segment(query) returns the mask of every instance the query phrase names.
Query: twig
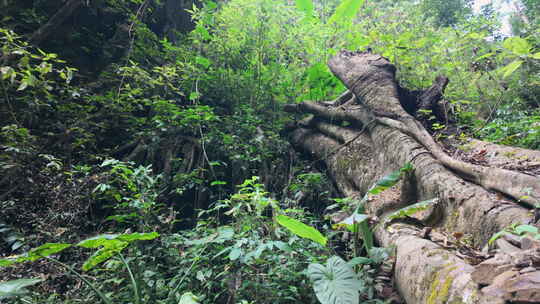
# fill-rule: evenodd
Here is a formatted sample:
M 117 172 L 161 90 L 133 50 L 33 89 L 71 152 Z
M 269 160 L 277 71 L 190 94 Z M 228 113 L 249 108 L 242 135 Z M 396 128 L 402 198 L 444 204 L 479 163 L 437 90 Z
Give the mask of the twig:
M 141 4 L 138 9 L 136 13 L 135 18 L 128 28 L 128 35 L 131 39 L 129 45 L 128 51 L 126 55 L 126 61 L 125 59 L 126 64 L 128 63 L 130 58 L 134 43 L 135 37 L 135 35 L 132 36 L 131 33 L 135 24 L 144 8 L 147 6 L 149 0 L 147 0 Z M 120 95 L 121 90 L 126 77 L 126 72 L 124 71 L 122 75 L 121 81 L 117 92 L 117 96 L 116 99 L 118 99 Z

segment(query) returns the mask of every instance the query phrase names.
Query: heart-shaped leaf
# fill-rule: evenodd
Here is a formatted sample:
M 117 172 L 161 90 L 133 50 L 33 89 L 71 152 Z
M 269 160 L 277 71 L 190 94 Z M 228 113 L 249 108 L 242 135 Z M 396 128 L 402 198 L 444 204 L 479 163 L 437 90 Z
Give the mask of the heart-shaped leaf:
M 362 285 L 361 281 L 357 277 L 351 266 L 338 256 L 333 256 L 327 260 L 326 266 L 319 264 L 310 264 L 308 268 L 308 275 L 313 284 L 314 291 L 319 301 L 323 304 L 359 304 L 359 291 Z

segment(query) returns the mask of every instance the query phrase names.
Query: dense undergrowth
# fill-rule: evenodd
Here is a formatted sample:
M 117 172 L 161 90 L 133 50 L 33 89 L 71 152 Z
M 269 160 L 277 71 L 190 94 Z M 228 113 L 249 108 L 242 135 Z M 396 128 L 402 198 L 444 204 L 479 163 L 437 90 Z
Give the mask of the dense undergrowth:
M 522 10 L 511 17 L 513 34 L 501 34 L 496 11 L 490 5 L 473 15 L 468 1 L 305 1 L 234 0 L 188 6 L 192 22 L 187 28 L 168 28 L 168 1 L 88 1 L 38 46 L 27 39 L 63 5 L 63 1 L 5 1 L 0 30 L 1 45 L 0 164 L 0 254 L 13 257 L 45 243 L 75 244 L 91 236 L 105 235 L 97 256 L 102 262 L 82 275 L 92 284 L 83 284 L 80 277 L 66 270 L 67 265 L 77 271 L 92 251 L 77 245 L 48 258 L 0 269 L 2 280 L 34 277 L 43 281 L 23 296 L 9 299 L 14 303 L 95 303 L 100 300 L 91 285 L 116 303 L 317 303 L 316 269 L 340 270 L 359 283 L 356 291 L 363 301 L 380 302 L 382 285 L 373 279 L 389 251 L 358 246 L 344 229 L 333 229 L 327 211 L 351 210 L 354 200 L 339 197 L 315 160 L 301 160 L 279 133 L 287 123 L 299 119 L 282 111 L 283 103 L 332 100 L 344 91 L 344 86 L 327 70 L 326 60 L 341 49 L 371 51 L 389 58 L 397 67 L 400 84 L 410 89 L 428 88 L 438 74 L 451 78 L 446 94 L 456 133 L 443 132 L 447 125 L 432 125 L 440 137 L 472 136 L 490 141 L 536 149 L 540 148 L 540 36 L 536 1 L 520 1 Z M 296 228 L 308 229 L 311 239 L 278 221 L 283 215 L 317 228 L 329 243 L 313 241 L 314 231 L 295 222 Z M 157 232 L 161 237 L 124 243 L 110 235 Z

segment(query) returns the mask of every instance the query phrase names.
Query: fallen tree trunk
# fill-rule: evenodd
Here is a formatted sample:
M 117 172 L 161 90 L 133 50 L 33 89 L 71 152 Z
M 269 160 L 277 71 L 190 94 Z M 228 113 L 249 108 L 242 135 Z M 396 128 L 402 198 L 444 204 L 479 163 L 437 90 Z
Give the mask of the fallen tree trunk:
M 383 218 L 391 212 L 416 202 L 436 198 L 438 203 L 419 218 L 420 226 L 409 223 L 397 223 L 375 230 L 377 240 L 384 246 L 396 246 L 395 284 L 407 303 L 503 303 L 508 297 L 494 298 L 482 292 L 479 285 L 470 278 L 474 268 L 459 253 L 433 241 L 422 229 L 430 226 L 438 233 L 449 235 L 454 233 L 465 234 L 477 248 L 482 248 L 493 234 L 514 223 L 532 223 L 533 217 L 529 209 L 540 197 L 540 179 L 537 174 L 540 161 L 540 152 L 499 146 L 480 142 L 470 142 L 472 146 L 483 146 L 480 151 L 485 154 L 486 149 L 512 149 L 513 153 L 527 155 L 529 171 L 519 172 L 519 165 L 507 158 L 506 165 L 500 165 L 503 160 L 494 158 L 481 164 L 467 162 L 466 151 L 459 159 L 449 156 L 429 134 L 420 121 L 415 118 L 418 109 L 435 111 L 439 119 L 449 119 L 442 109 L 444 105 L 440 100 L 448 79 L 438 77 L 431 89 L 413 94 L 399 87 L 395 79 L 395 67 L 383 57 L 369 53 L 353 53 L 344 51 L 329 60 L 329 68 L 351 91 L 334 102 L 285 105 L 285 111 L 305 113 L 311 116 L 287 128 L 290 141 L 297 149 L 305 152 L 323 163 L 338 189 L 347 197 L 362 197 L 371 185 L 383 176 L 409 162 L 416 168 L 413 174 L 401 184 L 367 204 L 366 208 L 371 215 Z M 349 127 L 343 127 L 342 121 L 350 122 Z M 416 102 L 411 101 L 411 96 L 416 96 Z

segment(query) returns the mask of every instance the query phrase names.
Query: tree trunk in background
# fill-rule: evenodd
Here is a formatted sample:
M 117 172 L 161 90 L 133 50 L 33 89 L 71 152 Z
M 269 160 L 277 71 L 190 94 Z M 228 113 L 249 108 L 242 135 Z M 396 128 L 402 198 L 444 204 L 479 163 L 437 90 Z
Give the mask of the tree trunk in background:
M 165 10 L 166 20 L 164 30 L 164 36 L 171 41 L 175 42 L 179 38 L 176 33 L 186 33 L 192 30 L 195 25 L 191 18 L 191 16 L 186 10 L 192 10 L 193 6 L 200 6 L 202 1 L 196 0 L 166 0 L 165 6 Z
M 381 246 L 396 246 L 395 284 L 407 303 L 504 303 L 503 299 L 516 300 L 524 291 L 503 289 L 497 297 L 487 288 L 494 286 L 492 281 L 483 284 L 489 286 L 482 289 L 472 277 L 475 269 L 459 250 L 459 246 L 450 246 L 445 242 L 437 242 L 441 235 L 465 234 L 477 248 L 482 248 L 493 234 L 514 223 L 532 223 L 533 217 L 529 209 L 532 203 L 540 194 L 538 173 L 540 166 L 540 152 L 494 145 L 472 140 L 467 148 L 454 154 L 465 160 L 483 157 L 482 167 L 450 156 L 433 140 L 417 118 L 417 109 L 430 110 L 440 119 L 449 119 L 442 109 L 444 104 L 440 99 L 448 80 L 439 76 L 431 88 L 422 92 L 409 92 L 396 85 L 395 68 L 386 58 L 370 53 L 353 53 L 344 51 L 329 60 L 329 66 L 333 73 L 344 82 L 351 92 L 333 103 L 302 103 L 285 106 L 286 111 L 312 114 L 307 118 L 288 128 L 289 141 L 299 150 L 322 162 L 328 173 L 344 196 L 359 198 L 379 179 L 409 162 L 415 167 L 414 173 L 396 186 L 367 203 L 368 214 L 382 219 L 391 212 L 416 202 L 435 198 L 438 202 L 430 209 L 420 212 L 415 221 L 400 221 L 374 231 Z M 518 204 L 514 198 L 529 187 L 534 199 Z M 521 282 L 526 279 L 518 272 L 511 279 Z M 518 163 L 516 155 L 526 155 Z M 343 121 L 349 122 L 345 128 Z
M 68 0 L 63 6 L 60 10 L 53 15 L 49 21 L 33 33 L 30 39 L 30 44 L 38 45 L 44 40 L 54 33 L 55 30 L 69 17 L 78 9 L 82 6 L 84 0 Z

